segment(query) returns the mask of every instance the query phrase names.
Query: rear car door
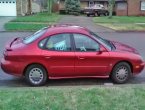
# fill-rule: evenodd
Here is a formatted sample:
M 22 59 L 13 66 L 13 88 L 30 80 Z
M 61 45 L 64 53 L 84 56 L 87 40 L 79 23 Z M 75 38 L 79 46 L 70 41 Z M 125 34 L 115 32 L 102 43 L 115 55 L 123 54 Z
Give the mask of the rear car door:
M 93 39 L 88 36 L 81 34 L 73 34 L 74 38 L 75 46 L 75 73 L 79 76 L 105 76 L 107 75 L 107 71 L 109 66 L 109 54 L 108 52 L 104 52 L 100 53 L 100 48 L 101 44 L 100 44 Z
M 59 34 L 53 35 L 49 37 L 45 44 L 45 48 L 43 50 L 43 55 L 45 63 L 47 66 L 49 77 L 55 78 L 60 77 L 69 77 L 73 76 L 74 72 L 74 52 L 72 50 L 71 39 L 70 34 L 64 33 L 63 34 Z M 43 40 L 41 45 L 41 42 L 40 43 L 41 46 L 43 44 Z

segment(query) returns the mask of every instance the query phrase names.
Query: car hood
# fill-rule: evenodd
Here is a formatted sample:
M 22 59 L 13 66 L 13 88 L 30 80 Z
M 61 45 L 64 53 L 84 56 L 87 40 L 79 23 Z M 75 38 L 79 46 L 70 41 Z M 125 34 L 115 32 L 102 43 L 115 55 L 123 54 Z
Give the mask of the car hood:
M 114 45 L 116 47 L 116 51 L 127 52 L 137 54 L 139 54 L 137 50 L 125 44 L 119 42 L 113 41 L 111 41 Z

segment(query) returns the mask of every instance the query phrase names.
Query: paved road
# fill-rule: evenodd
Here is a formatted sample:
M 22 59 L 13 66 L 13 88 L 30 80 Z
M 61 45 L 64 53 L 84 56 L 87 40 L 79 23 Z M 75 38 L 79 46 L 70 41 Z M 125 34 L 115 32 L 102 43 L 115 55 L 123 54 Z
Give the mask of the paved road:
M 124 33 L 106 32 L 98 32 L 98 35 L 103 36 L 103 37 L 108 39 L 117 41 L 125 43 L 133 47 L 134 47 L 139 50 L 139 51 L 145 60 L 145 33 Z M 66 79 L 68 80 L 64 79 L 66 80 L 52 80 L 48 81 L 47 85 L 45 86 L 73 86 L 90 85 L 98 85 L 106 83 L 111 83 L 111 80 L 109 79 Z M 18 87 L 22 86 L 23 87 L 28 86 L 25 82 L 23 78 L 19 78 L 11 76 L 6 74 L 0 69 L 0 87 Z M 15 37 L 23 37 L 31 34 L 33 33 L 26 32 L 28 33 L 22 32 L 1 32 L 0 35 L 0 55 L 2 58 L 2 54 L 4 47 L 5 43 L 11 39 Z M 145 71 L 144 71 L 139 75 L 137 76 L 132 78 L 129 82 L 129 84 L 145 84 Z
M 0 32 L 5 31 L 4 26 L 4 24 L 11 20 L 15 18 L 16 17 L 0 17 Z

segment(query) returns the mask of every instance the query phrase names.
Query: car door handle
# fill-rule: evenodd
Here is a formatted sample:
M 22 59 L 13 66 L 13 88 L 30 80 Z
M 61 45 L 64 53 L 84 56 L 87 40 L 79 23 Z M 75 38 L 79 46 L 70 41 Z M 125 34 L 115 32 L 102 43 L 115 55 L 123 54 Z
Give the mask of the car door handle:
M 86 59 L 83 57 L 78 57 L 78 59 L 82 60 Z
M 52 57 L 50 56 L 45 56 L 46 59 L 50 59 Z

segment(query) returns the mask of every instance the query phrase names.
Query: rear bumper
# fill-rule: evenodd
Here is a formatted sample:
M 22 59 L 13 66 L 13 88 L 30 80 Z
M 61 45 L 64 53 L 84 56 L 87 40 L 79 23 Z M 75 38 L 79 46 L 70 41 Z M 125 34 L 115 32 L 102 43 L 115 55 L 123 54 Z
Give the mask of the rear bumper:
M 13 60 L 13 62 L 5 60 L 6 59 L 2 58 L 1 63 L 1 67 L 2 69 L 5 73 L 17 76 L 22 76 L 22 70 L 21 65 L 18 64 L 18 62 L 14 62 Z

